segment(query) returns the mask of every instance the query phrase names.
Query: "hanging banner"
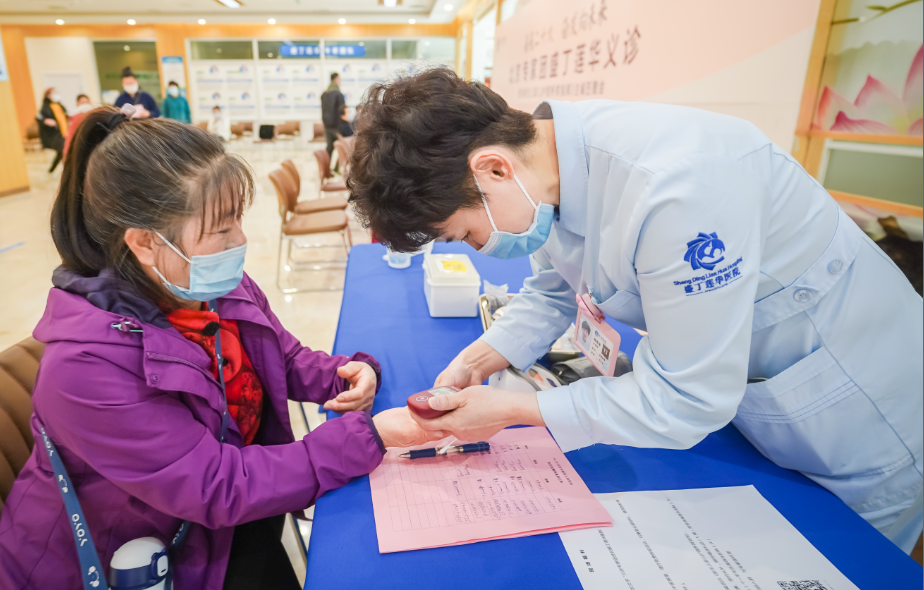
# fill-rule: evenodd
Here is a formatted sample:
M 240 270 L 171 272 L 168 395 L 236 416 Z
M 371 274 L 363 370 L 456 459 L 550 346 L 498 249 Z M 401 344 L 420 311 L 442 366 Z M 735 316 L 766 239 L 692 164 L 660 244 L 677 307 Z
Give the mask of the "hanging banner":
M 577 101 L 598 98 L 680 104 L 738 116 L 752 121 L 774 141 L 788 150 L 792 143 L 820 0 L 780 0 L 774 3 L 755 0 L 576 0 L 565 3 L 555 0 L 534 0 L 497 28 L 492 85 L 514 108 L 530 111 L 544 99 Z
M 186 78 L 184 64 L 182 56 L 161 56 L 161 82 L 165 90 L 170 82 L 176 82 L 179 88 L 181 96 L 187 97 Z

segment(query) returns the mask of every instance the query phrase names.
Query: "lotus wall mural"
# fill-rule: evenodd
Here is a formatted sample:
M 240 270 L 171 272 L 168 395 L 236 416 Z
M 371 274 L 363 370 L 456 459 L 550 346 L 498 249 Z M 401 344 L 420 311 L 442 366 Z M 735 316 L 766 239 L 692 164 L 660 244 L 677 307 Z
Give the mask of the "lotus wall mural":
M 922 135 L 922 88 L 924 84 L 924 44 L 916 50 L 900 93 L 870 74 L 854 100 L 850 100 L 827 85 L 823 88 L 816 112 L 813 128 L 827 131 L 895 135 Z M 867 44 L 855 51 L 872 53 L 876 50 L 875 46 Z

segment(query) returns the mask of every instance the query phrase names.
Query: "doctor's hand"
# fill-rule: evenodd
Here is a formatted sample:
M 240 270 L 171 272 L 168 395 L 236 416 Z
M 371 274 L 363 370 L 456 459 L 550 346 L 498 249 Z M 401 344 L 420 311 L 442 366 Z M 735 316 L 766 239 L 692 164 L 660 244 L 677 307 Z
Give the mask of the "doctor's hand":
M 411 418 L 411 414 L 407 407 L 386 410 L 375 415 L 372 419 L 385 447 L 409 447 L 443 439 L 448 435 L 438 430 L 424 430 Z
M 438 410 L 449 410 L 448 413 L 430 420 L 423 419 L 411 411 L 411 416 L 423 429 L 438 432 L 443 432 L 465 441 L 480 441 L 487 440 L 505 427 L 518 424 L 544 426 L 535 392 L 531 393 L 510 392 L 487 386 L 478 385 L 465 389 L 461 392 L 432 397 L 429 401 L 430 408 Z
M 375 370 L 367 363 L 352 361 L 336 369 L 338 376 L 347 380 L 350 384 L 350 388 L 346 391 L 341 392 L 337 397 L 325 403 L 323 407 L 328 410 L 332 410 L 339 413 L 350 411 L 364 411 L 372 408 L 376 390 L 377 380 Z
M 480 340 L 476 340 L 461 352 L 437 378 L 434 384 L 435 387 L 446 386 L 453 386 L 461 389 L 480 384 L 492 374 L 507 367 L 509 363 L 504 357 L 488 344 Z

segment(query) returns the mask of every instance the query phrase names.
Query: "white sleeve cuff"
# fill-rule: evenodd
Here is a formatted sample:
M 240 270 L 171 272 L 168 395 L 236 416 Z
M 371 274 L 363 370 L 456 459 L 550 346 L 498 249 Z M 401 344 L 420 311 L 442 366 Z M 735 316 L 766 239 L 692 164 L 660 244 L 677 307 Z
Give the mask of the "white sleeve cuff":
M 524 342 L 523 338 L 515 336 L 496 323 L 479 338 L 488 344 L 504 357 L 511 365 L 523 371 L 527 370 L 547 349 L 547 347 L 536 353 L 534 347 Z
M 537 392 L 537 399 L 544 422 L 563 452 L 574 450 L 595 444 L 583 427 L 576 411 L 569 386 Z

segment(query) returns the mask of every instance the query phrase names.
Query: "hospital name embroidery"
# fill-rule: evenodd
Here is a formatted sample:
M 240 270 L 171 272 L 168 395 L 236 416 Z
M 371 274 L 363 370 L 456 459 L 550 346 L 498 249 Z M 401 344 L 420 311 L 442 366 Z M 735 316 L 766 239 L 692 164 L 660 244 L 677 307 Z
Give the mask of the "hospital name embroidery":
M 696 295 L 716 290 L 720 288 L 724 287 L 728 284 L 737 280 L 742 277 L 739 265 L 743 262 L 743 258 L 738 258 L 736 261 L 720 269 L 706 274 L 682 281 L 674 281 L 674 285 L 683 287 L 684 292 L 686 296 Z

